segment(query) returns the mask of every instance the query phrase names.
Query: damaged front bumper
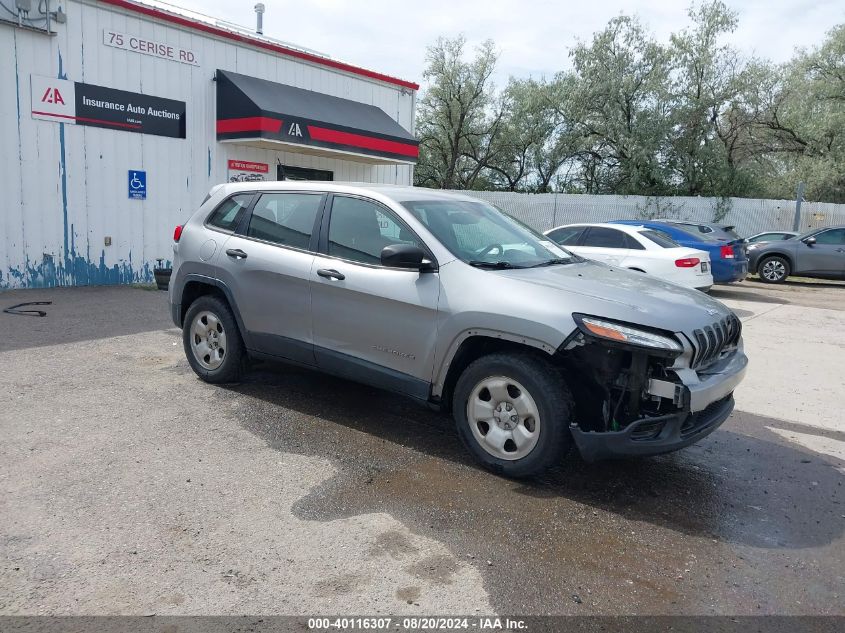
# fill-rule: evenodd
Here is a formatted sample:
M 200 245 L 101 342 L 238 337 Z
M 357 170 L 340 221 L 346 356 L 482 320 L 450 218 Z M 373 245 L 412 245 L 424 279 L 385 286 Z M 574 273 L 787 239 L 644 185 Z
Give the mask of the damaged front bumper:
M 654 455 L 678 450 L 698 441 L 719 427 L 730 415 L 734 407 L 733 391 L 743 379 L 747 368 L 748 360 L 740 346 L 729 356 L 710 366 L 697 372 L 691 369 L 677 370 L 678 381 L 651 380 L 646 388 L 649 395 L 672 400 L 679 409 L 665 415 L 646 417 L 632 422 L 620 431 L 585 431 L 575 424 L 570 427 L 575 442 L 583 458 L 587 461 L 618 457 Z

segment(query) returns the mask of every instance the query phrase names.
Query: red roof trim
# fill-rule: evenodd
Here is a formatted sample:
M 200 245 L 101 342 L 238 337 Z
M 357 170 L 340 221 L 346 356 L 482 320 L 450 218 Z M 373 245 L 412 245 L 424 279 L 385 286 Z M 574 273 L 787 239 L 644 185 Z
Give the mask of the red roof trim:
M 216 125 L 217 134 L 251 131 L 265 131 L 273 133 L 278 133 L 281 129 L 283 121 L 269 117 L 249 117 L 217 120 Z
M 98 0 L 102 3 L 145 15 L 188 28 L 201 31 L 227 39 L 246 44 L 312 63 L 417 91 L 419 84 L 322 57 L 282 46 L 278 44 L 256 39 L 182 16 L 163 11 L 156 8 L 138 4 L 125 0 Z
M 355 147 L 416 158 L 419 156 L 419 149 L 417 145 L 382 139 L 309 125 L 308 130 L 311 139 L 335 144 Z

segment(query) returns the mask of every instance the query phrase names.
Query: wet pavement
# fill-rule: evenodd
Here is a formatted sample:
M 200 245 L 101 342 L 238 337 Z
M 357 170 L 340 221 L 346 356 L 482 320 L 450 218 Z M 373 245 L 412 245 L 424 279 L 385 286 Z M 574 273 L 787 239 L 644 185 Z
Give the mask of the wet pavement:
M 38 595 L 55 612 L 140 612 L 132 604 L 161 613 L 203 612 L 242 613 L 296 612 L 277 585 L 293 575 L 282 568 L 261 574 L 272 562 L 246 536 L 227 543 L 229 564 L 244 571 L 209 585 L 198 571 L 186 572 L 190 549 L 179 537 L 149 545 L 179 574 L 165 593 L 96 593 L 70 571 L 68 581 L 84 583 L 75 593 L 44 578 L 22 536 L 40 541 L 40 549 L 73 558 L 74 543 L 30 534 L 6 512 L 20 511 L 50 523 L 49 513 L 36 511 L 64 491 L 62 477 L 72 465 L 41 462 L 36 490 L 29 492 L 27 443 L 70 420 L 74 429 L 52 439 L 70 447 L 92 442 L 101 448 L 86 477 L 74 476 L 79 486 L 94 485 L 109 464 L 145 463 L 165 444 L 185 447 L 154 467 L 165 476 L 191 471 L 202 454 L 205 485 L 223 491 L 234 486 L 248 501 L 237 507 L 243 525 L 267 526 L 254 505 L 271 503 L 273 487 L 300 486 L 265 538 L 283 542 L 288 524 L 300 536 L 309 524 L 322 540 L 302 545 L 302 573 L 310 587 L 297 594 L 306 610 L 323 611 L 344 603 L 367 610 L 432 612 L 432 608 L 517 614 L 845 614 L 845 385 L 817 357 L 827 349 L 841 368 L 845 318 L 845 287 L 834 284 L 771 287 L 748 282 L 713 292 L 742 316 L 751 368 L 738 396 L 738 410 L 716 433 L 682 452 L 650 459 L 586 464 L 575 455 L 564 466 L 536 480 L 512 481 L 481 471 L 461 447 L 451 420 L 403 398 L 310 371 L 266 363 L 257 365 L 241 384 L 220 388 L 202 384 L 189 372 L 174 330 L 168 328 L 164 294 L 125 289 L 19 293 L 35 300 L 59 296 L 55 310 L 86 324 L 93 334 L 82 339 L 40 321 L 38 336 L 28 331 L 38 320 L 0 315 L 0 325 L 13 331 L 0 381 L 12 388 L 0 414 L 4 445 L 2 480 L 11 491 L 0 525 L 5 568 L 0 576 L 0 613 L 34 612 Z M 141 489 L 135 502 L 156 518 L 162 512 L 194 514 L 206 530 L 218 530 L 227 520 L 164 487 L 156 498 Z M 46 391 L 41 385 L 54 357 L 58 369 L 78 363 L 88 369 L 78 384 L 68 377 L 69 387 L 91 387 L 61 411 L 61 386 Z M 41 529 L 49 534 L 71 525 L 95 543 L 106 537 L 71 510 Z M 130 452 L 110 437 L 109 426 L 140 437 Z M 40 429 L 19 430 L 18 413 L 38 409 Z M 86 436 L 84 420 L 106 405 L 113 408 Z M 327 577 L 326 567 L 308 564 L 323 548 L 337 569 Z M 102 400 L 115 391 L 131 405 L 123 411 Z M 107 496 L 87 501 L 108 516 Z M 206 596 L 225 590 L 232 601 L 209 602 Z M 188 447 L 199 440 L 215 444 L 195 454 Z M 140 584 L 153 568 L 141 564 L 135 571 Z M 369 529 L 366 519 L 375 516 L 391 522 Z M 95 312 L 103 302 L 122 314 Z M 825 336 L 806 336 L 822 321 Z M 158 410 L 167 424 L 146 423 Z M 386 560 L 402 564 L 395 572 L 385 571 Z M 149 414 L 134 408 L 155 399 Z M 166 600 L 175 593 L 183 597 L 177 605 Z M 788 380 L 800 366 L 802 380 Z M 24 369 L 29 358 L 40 370 Z

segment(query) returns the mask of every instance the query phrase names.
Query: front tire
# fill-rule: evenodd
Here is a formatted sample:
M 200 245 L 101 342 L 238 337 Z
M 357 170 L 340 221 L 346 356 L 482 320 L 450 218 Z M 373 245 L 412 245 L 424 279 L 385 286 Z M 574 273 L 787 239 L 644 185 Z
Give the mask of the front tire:
M 195 300 L 186 312 L 183 324 L 183 344 L 187 360 L 196 374 L 204 381 L 215 384 L 237 382 L 242 374 L 245 357 L 245 349 L 233 314 L 227 303 L 216 296 L 204 295 Z
M 790 273 L 790 264 L 785 258 L 778 256 L 771 256 L 765 258 L 759 263 L 757 271 L 762 282 L 769 283 L 781 283 L 785 281 Z
M 574 443 L 569 428 L 573 407 L 571 394 L 557 368 L 540 357 L 525 353 L 508 354 L 502 353 L 482 357 L 469 365 L 458 379 L 453 396 L 453 412 L 459 436 L 466 447 L 483 466 L 500 475 L 517 478 L 534 476 L 561 462 Z

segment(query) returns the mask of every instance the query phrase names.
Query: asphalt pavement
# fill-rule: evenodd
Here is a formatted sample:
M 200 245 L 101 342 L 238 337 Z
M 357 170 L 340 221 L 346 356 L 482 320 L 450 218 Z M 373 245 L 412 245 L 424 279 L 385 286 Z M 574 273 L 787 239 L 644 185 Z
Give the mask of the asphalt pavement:
M 516 482 L 481 471 L 460 446 L 451 420 L 403 398 L 301 369 L 260 363 L 238 386 L 214 387 L 196 379 L 185 361 L 178 332 L 169 322 L 165 293 L 127 288 L 54 289 L 0 293 L 1 307 L 22 301 L 52 300 L 45 318 L 0 314 L 0 605 L 0 614 L 300 614 L 304 613 L 701 614 L 845 614 L 845 419 L 845 392 L 841 372 L 845 334 L 845 285 L 797 283 L 775 288 L 750 281 L 712 291 L 741 315 L 751 368 L 737 395 L 737 411 L 722 428 L 692 448 L 657 458 L 587 464 L 577 458 L 540 479 Z

